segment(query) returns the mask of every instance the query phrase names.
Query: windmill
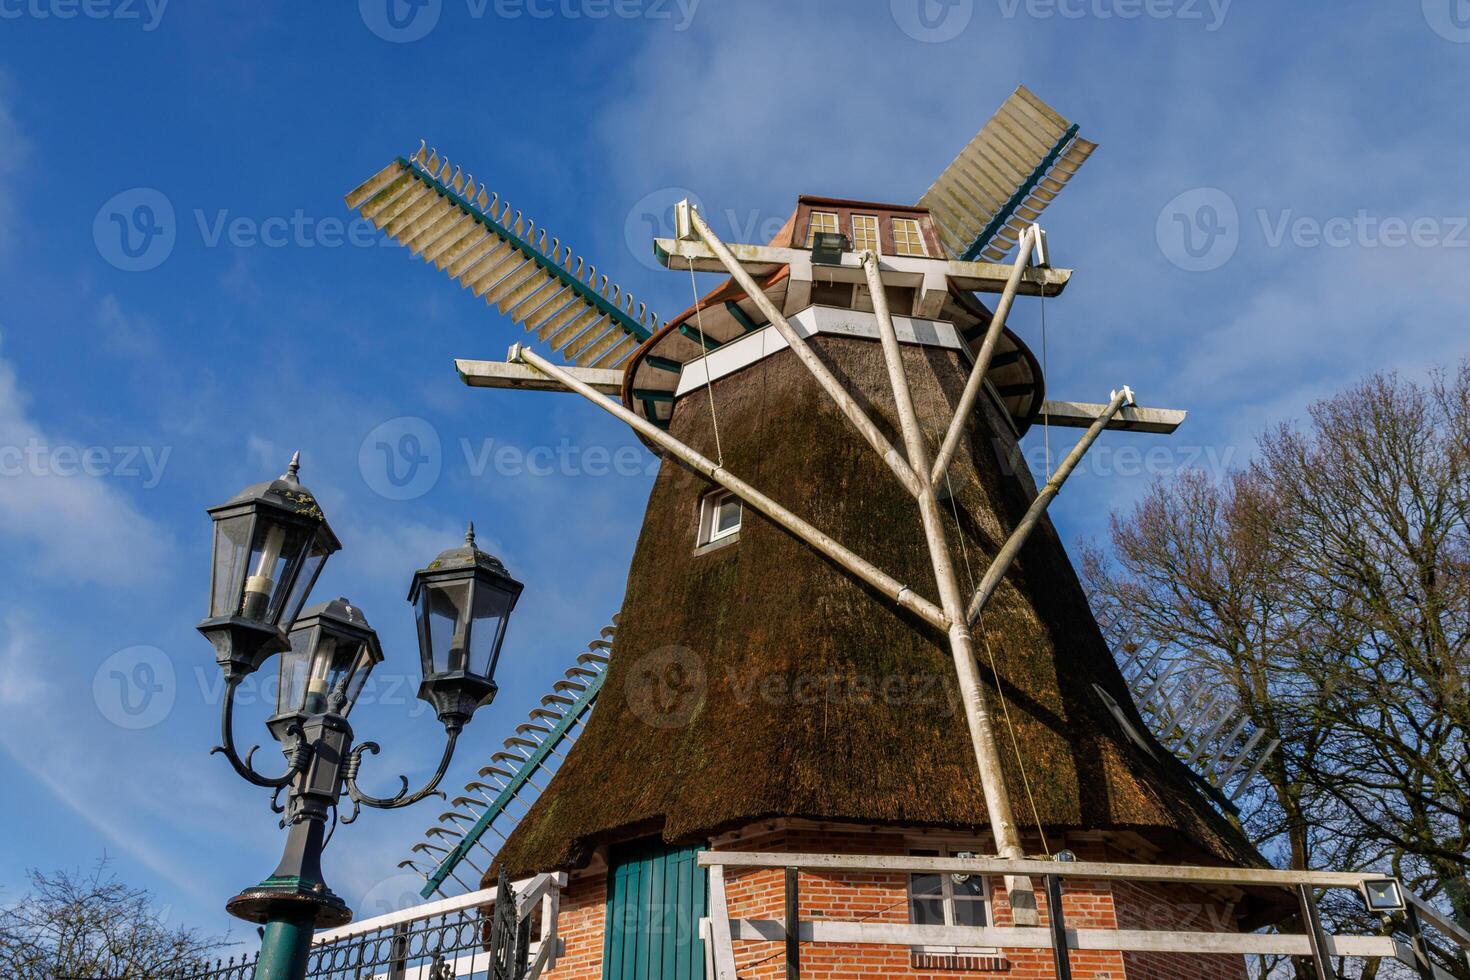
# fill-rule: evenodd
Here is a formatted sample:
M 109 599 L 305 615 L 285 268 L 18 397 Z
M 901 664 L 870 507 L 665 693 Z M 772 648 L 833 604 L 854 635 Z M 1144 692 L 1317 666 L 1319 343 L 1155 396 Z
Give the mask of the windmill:
M 659 262 L 673 271 L 726 273 L 730 279 L 663 322 L 581 257 L 427 145 L 389 165 L 346 196 L 350 207 L 530 335 L 504 361 L 458 360 L 460 378 L 471 387 L 571 391 L 629 425 L 661 459 L 595 712 L 512 832 L 481 855 L 514 872 L 574 869 L 606 900 L 607 916 L 586 926 L 602 944 L 603 977 L 653 976 L 622 956 L 689 957 L 700 938 L 643 920 L 653 896 L 674 888 L 687 918 L 726 893 L 693 855 L 755 833 L 807 834 L 856 827 L 894 842 L 962 833 L 1009 861 L 1072 835 L 1091 846 L 1177 853 L 1216 863 L 1259 864 L 1255 850 L 1206 801 L 1175 756 L 1134 742 L 1151 737 L 1104 642 L 1045 511 L 1104 429 L 1172 433 L 1185 413 L 1139 407 L 1126 384 L 1098 403 L 1046 401 L 1040 361 L 1005 322 L 1018 297 L 1058 297 L 1072 273 L 1054 266 L 1039 218 L 1095 149 L 1072 123 L 1020 87 L 914 205 L 804 196 L 772 242 L 726 244 L 688 201 L 676 208 L 676 235 L 652 243 Z M 1038 421 L 1086 430 L 1039 489 L 1021 461 L 1018 440 Z M 1031 880 L 1007 874 L 994 906 L 1019 927 L 1038 922 Z M 913 897 L 913 914 L 955 919 L 975 912 L 948 884 L 938 906 Z M 735 975 L 730 935 L 714 934 L 708 947 L 715 976 Z M 427 875 L 427 894 L 469 850 L 455 845 Z M 840 695 L 810 700 L 797 689 L 833 677 Z M 899 680 L 903 696 L 857 688 Z M 992 310 L 976 294 L 998 295 Z

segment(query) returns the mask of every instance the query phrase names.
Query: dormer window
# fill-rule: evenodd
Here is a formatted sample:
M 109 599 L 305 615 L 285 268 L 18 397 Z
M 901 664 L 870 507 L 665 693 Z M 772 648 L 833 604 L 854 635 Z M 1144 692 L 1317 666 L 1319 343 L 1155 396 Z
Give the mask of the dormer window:
M 927 253 L 921 228 L 918 220 L 910 218 L 893 218 L 893 225 L 895 250 L 898 255 L 907 256 L 926 257 Z
M 806 247 L 811 248 L 815 242 L 815 238 L 818 233 L 826 233 L 835 234 L 839 233 L 839 222 L 837 213 L 833 212 L 811 211 L 809 219 L 808 232 Z
M 881 253 L 878 218 L 873 215 L 853 214 L 852 219 L 853 247 L 855 252 L 871 251 Z
M 705 494 L 701 499 L 698 545 L 702 547 L 732 538 L 740 532 L 743 515 L 743 505 L 741 500 L 728 490 L 718 489 Z

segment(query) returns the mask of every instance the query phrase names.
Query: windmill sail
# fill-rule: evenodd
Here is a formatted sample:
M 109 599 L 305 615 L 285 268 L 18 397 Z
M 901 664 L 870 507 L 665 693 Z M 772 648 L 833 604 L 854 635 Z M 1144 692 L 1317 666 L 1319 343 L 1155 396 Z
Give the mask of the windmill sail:
M 503 842 L 540 793 L 582 731 L 601 691 L 618 619 L 616 615 L 587 648 L 517 728 L 452 805 L 412 848 L 412 855 L 398 866 L 415 870 L 427 880 L 421 895 L 462 893 L 476 890 Z M 472 881 L 466 882 L 459 874 L 466 873 Z
M 615 368 L 660 326 L 656 318 L 617 286 L 549 234 L 434 151 L 422 145 L 411 158 L 399 158 L 347 195 L 346 203 L 392 239 L 405 246 L 568 359 L 581 367 Z
M 1021 85 L 931 186 L 918 203 L 929 208 L 936 219 L 942 241 L 951 255 L 966 260 L 1001 261 L 1015 246 L 1023 229 L 1040 215 L 1098 146 L 1078 136 L 1078 126 L 1069 122 Z

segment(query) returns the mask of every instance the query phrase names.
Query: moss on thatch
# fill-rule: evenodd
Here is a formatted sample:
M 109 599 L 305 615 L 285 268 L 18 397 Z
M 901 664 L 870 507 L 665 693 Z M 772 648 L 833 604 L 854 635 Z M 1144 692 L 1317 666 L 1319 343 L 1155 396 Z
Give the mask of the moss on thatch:
M 697 510 L 706 481 L 666 460 L 655 484 L 635 555 L 606 685 L 584 735 L 500 855 L 513 874 L 579 866 L 603 842 L 657 830 L 670 842 L 692 840 L 773 816 L 981 831 L 988 822 L 945 637 L 892 607 L 747 507 L 738 543 L 696 554 Z M 1185 857 L 1258 864 L 1256 852 L 1192 788 L 1178 763 L 1159 747 L 1153 756 L 1130 743 L 1093 688 L 1098 683 L 1131 712 L 1132 702 L 1054 529 L 1047 522 L 1034 536 L 986 612 L 984 627 L 1042 823 L 1050 829 L 1134 829 Z M 930 598 L 938 598 L 915 505 L 788 350 L 714 384 L 726 466 Z M 977 414 L 951 476 L 954 497 L 948 530 L 960 573 L 978 577 L 1030 500 L 1030 477 L 1002 461 L 1015 440 L 989 405 Z M 917 406 L 935 446 L 965 380 L 965 366 L 952 350 L 904 347 Z M 820 336 L 813 343 L 851 390 L 864 392 L 898 444 L 881 349 L 871 341 Z M 671 432 L 713 458 L 716 451 L 707 395 L 701 390 L 677 404 Z M 999 732 L 1019 824 L 1034 823 L 1005 727 Z M 981 643 L 981 672 L 989 686 L 992 674 Z

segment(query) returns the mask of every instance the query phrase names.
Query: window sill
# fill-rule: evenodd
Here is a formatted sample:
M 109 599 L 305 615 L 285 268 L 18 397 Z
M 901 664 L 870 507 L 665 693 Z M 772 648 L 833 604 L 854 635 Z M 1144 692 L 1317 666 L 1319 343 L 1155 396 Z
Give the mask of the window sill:
M 952 952 L 932 952 L 920 950 L 910 950 L 911 968 L 926 970 L 944 970 L 978 972 L 1009 972 L 1011 965 L 1008 960 L 997 952 L 981 950 Z
M 716 552 L 739 543 L 740 533 L 736 532 L 705 544 L 697 546 L 693 553 L 696 557 Z

